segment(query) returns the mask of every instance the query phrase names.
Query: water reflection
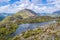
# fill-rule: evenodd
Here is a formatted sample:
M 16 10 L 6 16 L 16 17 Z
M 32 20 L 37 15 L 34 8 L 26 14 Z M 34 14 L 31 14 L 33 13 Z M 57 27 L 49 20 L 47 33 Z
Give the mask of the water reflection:
M 30 29 L 31 30 L 36 28 L 39 27 L 46 25 L 57 22 L 55 21 L 51 21 L 47 22 L 37 23 L 26 24 L 23 24 L 19 25 L 19 26 L 16 31 L 13 35 L 16 35 L 26 31 Z

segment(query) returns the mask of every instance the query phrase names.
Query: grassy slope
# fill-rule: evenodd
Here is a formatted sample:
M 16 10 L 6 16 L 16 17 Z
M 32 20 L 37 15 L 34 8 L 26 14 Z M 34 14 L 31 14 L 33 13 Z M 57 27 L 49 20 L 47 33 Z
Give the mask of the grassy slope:
M 60 40 L 60 23 L 58 23 L 54 24 L 48 25 L 50 26 L 45 29 L 46 28 L 38 28 L 34 30 L 29 30 L 21 34 L 14 37 L 13 38 L 12 40 L 32 40 L 30 39 L 37 40 Z M 55 27 L 55 25 L 56 25 L 56 26 Z
M 18 16 L 18 15 L 23 17 L 21 18 L 27 18 L 32 16 L 36 16 L 37 15 L 33 13 L 27 9 L 23 9 L 25 10 L 22 10 L 15 15 L 13 16 Z
M 2 39 L 8 40 L 7 37 L 7 35 L 9 35 L 16 31 L 16 29 L 17 29 L 19 24 L 27 23 L 31 23 L 42 22 L 48 21 L 52 19 L 51 17 L 46 17 L 48 16 L 44 17 L 46 16 L 38 17 L 30 17 L 32 14 L 30 16 L 26 17 L 22 15 L 21 17 L 22 12 L 16 14 L 15 15 L 9 16 L 2 21 L 0 23 L 0 40 L 4 40 Z M 28 13 L 24 14 L 25 12 L 22 14 L 27 15 L 27 14 Z M 24 17 L 25 17 L 25 18 L 24 19 Z

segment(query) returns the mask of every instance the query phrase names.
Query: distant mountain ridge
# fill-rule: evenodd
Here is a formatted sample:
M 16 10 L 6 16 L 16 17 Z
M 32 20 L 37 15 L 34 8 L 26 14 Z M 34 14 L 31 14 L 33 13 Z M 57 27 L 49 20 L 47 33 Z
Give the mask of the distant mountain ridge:
M 38 13 L 39 16 L 49 16 L 56 17 L 60 17 L 60 11 L 56 11 L 52 13 Z
M 5 17 L 10 16 L 14 13 L 0 13 L 0 21 L 4 19 Z
M 52 13 L 59 13 L 60 15 L 60 11 L 56 11 L 54 12 Z
M 23 9 L 25 10 L 22 10 L 16 13 L 15 16 L 19 16 L 18 15 L 22 17 L 22 18 L 26 18 L 36 16 L 38 15 L 33 11 L 28 9 Z
M 51 14 L 54 15 L 56 17 L 60 17 L 60 11 L 56 11 Z
M 15 14 L 14 13 L 0 13 L 0 21 L 4 19 L 4 18 L 8 16 L 12 16 L 14 14 L 15 15 L 14 16 L 18 17 L 27 18 L 33 16 L 37 16 L 37 15 L 34 11 L 27 9 L 23 9 L 25 10 L 22 10 L 16 13 Z
M 22 18 L 26 18 L 34 16 L 49 16 L 56 17 L 60 17 L 60 11 L 56 11 L 52 13 L 36 13 L 35 11 L 28 9 L 24 9 L 16 13 L 0 13 L 0 20 L 3 20 L 5 17 L 10 16 L 14 14 L 16 15 L 14 16 L 18 16 L 18 15 L 22 17 Z

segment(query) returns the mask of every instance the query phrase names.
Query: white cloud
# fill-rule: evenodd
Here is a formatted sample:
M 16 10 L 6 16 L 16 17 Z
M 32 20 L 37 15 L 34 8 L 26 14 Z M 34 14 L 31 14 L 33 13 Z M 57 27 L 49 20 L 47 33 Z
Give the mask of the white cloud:
M 21 10 L 26 8 L 31 9 L 37 12 L 41 12 L 42 13 L 46 12 L 46 13 L 51 13 L 55 11 L 60 10 L 60 0 L 57 1 L 57 0 L 47 0 L 47 4 L 48 6 L 45 6 L 45 5 L 41 7 L 41 6 L 38 6 L 35 3 L 37 3 L 42 0 L 40 0 L 38 1 L 38 0 L 34 1 L 32 0 L 32 3 L 31 3 L 27 0 L 26 1 L 25 0 L 23 1 L 21 0 L 21 2 L 20 1 L 18 1 L 10 5 L 10 4 L 0 7 L 0 13 L 2 13 L 2 12 L 6 12 L 6 13 L 15 13 Z M 54 4 L 54 6 L 51 7 L 47 7 Z M 43 4 L 40 4 L 40 5 L 43 5 Z M 25 1 L 25 2 L 24 1 Z
M 32 0 L 32 3 L 37 4 L 41 3 L 43 1 L 41 0 Z
M 55 6 L 51 8 L 53 12 L 54 11 L 60 10 L 60 0 L 49 0 L 51 1 L 47 0 L 49 6 L 50 3 L 51 5 L 54 4 Z
M 15 13 L 27 7 L 28 4 L 23 3 L 17 6 L 16 4 L 9 5 L 11 4 L 7 5 L 0 7 L 0 13 Z

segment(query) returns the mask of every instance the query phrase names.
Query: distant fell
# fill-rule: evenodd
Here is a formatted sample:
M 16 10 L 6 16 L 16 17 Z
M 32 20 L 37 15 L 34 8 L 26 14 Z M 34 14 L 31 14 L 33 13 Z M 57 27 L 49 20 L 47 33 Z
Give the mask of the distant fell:
M 30 17 L 37 16 L 35 12 L 29 9 L 25 9 L 23 10 L 22 10 L 16 13 L 15 16 L 19 16 L 18 15 L 22 17 L 22 18 L 26 18 Z

